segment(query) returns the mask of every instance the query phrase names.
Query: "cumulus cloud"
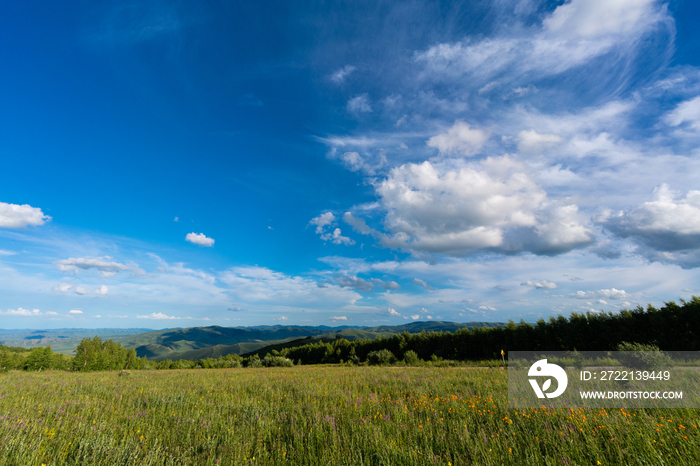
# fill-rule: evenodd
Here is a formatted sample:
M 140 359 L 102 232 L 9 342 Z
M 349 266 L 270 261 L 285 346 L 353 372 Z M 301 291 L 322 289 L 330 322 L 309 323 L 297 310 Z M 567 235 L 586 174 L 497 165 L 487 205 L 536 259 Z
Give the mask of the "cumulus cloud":
M 384 289 L 388 289 L 397 290 L 401 288 L 399 284 L 397 282 L 393 281 L 384 281 L 380 279 L 376 278 L 372 278 L 371 280 L 377 285 Z
M 691 267 L 700 265 L 700 191 L 694 190 L 688 191 L 684 199 L 675 193 L 665 183 L 654 188 L 652 200 L 627 211 L 613 212 L 607 211 L 597 220 L 616 235 L 622 238 L 632 238 L 640 247 L 637 251 L 648 259 L 664 262 L 677 263 L 682 266 Z
M 380 237 L 380 241 L 387 247 L 454 255 L 465 255 L 480 249 L 492 248 L 515 252 L 525 250 L 545 254 L 555 254 L 590 244 L 594 234 L 584 225 L 585 219 L 579 214 L 577 205 L 549 200 L 545 192 L 528 176 L 524 167 L 513 159 L 505 156 L 496 158 L 490 157 L 480 162 L 479 169 L 456 162 L 434 165 L 427 161 L 420 164 L 405 164 L 392 170 L 386 179 L 376 184 L 375 188 L 380 198 L 382 208 L 386 210 L 385 225 L 393 234 Z
M 420 315 L 416 314 L 415 315 L 411 315 L 410 318 L 413 320 L 418 320 L 420 317 Z
M 152 313 L 149 315 L 137 315 L 136 318 L 141 319 L 145 319 L 166 320 L 170 320 L 181 319 L 180 317 L 170 316 L 167 315 L 159 312 L 160 313 Z
M 43 213 L 40 208 L 36 208 L 26 204 L 20 205 L 0 202 L 0 228 L 17 229 L 25 228 L 28 226 L 38 226 L 42 225 L 46 222 L 51 220 L 51 217 Z
M 537 288 L 542 288 L 553 289 L 558 287 L 555 283 L 545 280 L 537 280 L 533 281 L 529 280 L 522 283 L 520 284 L 523 286 L 529 286 Z
M 83 295 L 88 294 L 88 290 L 85 287 L 81 286 L 77 286 L 75 289 L 75 293 L 81 295 Z
M 186 241 L 202 246 L 209 247 L 214 246 L 215 240 L 206 236 L 202 233 L 196 234 L 198 233 L 191 232 L 186 235 Z
M 315 232 L 320 235 L 320 238 L 324 241 L 329 241 L 334 244 L 341 245 L 339 244 L 351 245 L 355 244 L 355 241 L 348 237 L 342 236 L 342 232 L 340 228 L 336 228 L 331 232 L 327 232 L 325 228 L 331 225 L 336 221 L 336 217 L 330 212 L 325 213 L 312 219 L 309 223 L 316 226 Z
M 98 295 L 107 295 L 109 290 L 109 289 L 106 285 L 102 285 L 97 289 L 92 292 Z
M 336 219 L 332 212 L 327 212 L 312 219 L 309 223 L 312 225 L 316 225 L 316 230 L 314 231 L 318 234 L 324 234 L 324 227 L 332 224 Z
M 335 321 L 346 321 L 348 320 L 346 316 L 333 316 L 328 319 Z
M 421 286 L 425 289 L 432 290 L 434 290 L 434 288 L 423 280 L 422 280 L 418 278 L 414 278 L 412 281 L 413 283 Z
M 130 270 L 140 272 L 135 264 L 126 265 L 112 260 L 113 258 L 109 256 L 101 257 L 70 258 L 53 262 L 61 272 L 71 272 L 76 273 L 79 269 L 86 270 L 93 268 L 101 272 L 103 276 L 107 277 L 112 276 L 121 271 Z
M 329 241 L 334 244 L 341 245 L 339 244 L 352 245 L 356 242 L 350 238 L 341 235 L 342 232 L 340 228 L 335 228 L 332 233 L 325 233 L 321 235 L 321 239 L 325 241 Z
M 366 235 L 372 235 L 376 233 L 373 229 L 369 227 L 363 219 L 355 217 L 350 212 L 346 212 L 343 216 L 343 221 L 353 227 L 354 231 Z
M 331 80 L 337 84 L 343 83 L 348 76 L 357 68 L 351 65 L 347 65 L 342 68 L 338 70 L 331 75 Z
M 347 110 L 351 113 L 358 114 L 363 113 L 367 113 L 372 112 L 372 108 L 370 103 L 368 94 L 365 93 L 357 96 L 349 100 L 347 104 Z
M 458 121 L 446 132 L 432 137 L 426 142 L 429 147 L 437 148 L 440 154 L 449 155 L 463 155 L 470 156 L 478 153 L 488 138 L 488 134 L 482 130 L 478 129 L 473 129 L 467 124 L 462 121 Z
M 399 313 L 394 309 L 392 308 L 388 308 L 387 313 L 389 316 L 396 317 L 403 317 L 403 315 Z
M 351 287 L 359 291 L 372 291 L 375 285 L 367 280 L 355 276 L 343 275 L 339 275 L 335 277 L 335 278 L 339 286 L 344 287 Z
M 599 298 L 614 299 L 618 300 L 622 299 L 626 299 L 631 296 L 623 290 L 620 290 L 613 288 L 609 289 L 605 289 L 597 291 L 578 291 L 570 295 L 570 297 L 581 299 L 594 299 Z
M 81 315 L 84 313 L 80 310 L 74 309 L 69 311 L 69 314 L 76 315 Z
M 59 283 L 53 287 L 53 290 L 56 291 L 62 292 L 64 293 L 68 291 L 72 288 L 72 285 L 68 283 Z
M 9 309 L 6 311 L 0 311 L 0 315 L 29 317 L 49 315 L 57 315 L 57 313 L 53 312 L 42 313 L 39 309 L 27 310 L 29 309 L 24 309 L 20 307 L 16 309 Z

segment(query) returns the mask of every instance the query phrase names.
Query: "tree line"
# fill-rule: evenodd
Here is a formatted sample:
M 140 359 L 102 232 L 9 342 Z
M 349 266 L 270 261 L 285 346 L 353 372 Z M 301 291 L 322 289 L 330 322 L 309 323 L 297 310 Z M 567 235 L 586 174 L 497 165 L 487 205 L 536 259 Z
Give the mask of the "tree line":
M 424 332 L 417 334 L 403 333 L 389 337 L 351 341 L 342 339 L 313 343 L 297 347 L 281 349 L 280 355 L 308 364 L 333 363 L 344 361 L 367 361 L 368 354 L 387 349 L 398 359 L 404 359 L 404 355 L 411 350 L 419 359 L 480 360 L 500 358 L 500 351 L 614 351 L 621 342 L 632 342 L 655 346 L 665 351 L 700 351 L 700 297 L 695 296 L 690 301 L 680 300 L 680 306 L 672 301 L 658 309 L 650 305 L 645 309 L 639 306 L 631 310 L 623 310 L 617 313 L 608 312 L 592 313 L 572 313 L 569 318 L 561 316 L 538 320 L 534 325 L 521 321 L 518 325 L 512 321 L 503 326 L 487 328 L 460 329 L 454 333 L 446 332 Z
M 445 360 L 467 361 L 500 360 L 500 351 L 615 351 L 622 342 L 630 342 L 657 347 L 667 352 L 682 351 L 700 351 L 700 297 L 694 297 L 688 301 L 680 300 L 680 305 L 672 301 L 657 309 L 650 305 L 646 309 L 641 307 L 616 313 L 572 313 L 569 318 L 561 316 L 538 320 L 534 325 L 521 321 L 518 325 L 511 321 L 504 326 L 465 328 L 454 332 L 423 332 L 416 334 L 405 333 L 374 339 L 352 340 L 340 339 L 319 341 L 295 347 L 272 351 L 262 358 L 257 353 L 246 356 L 230 355 L 193 361 L 181 360 L 150 361 L 137 357 L 135 349 L 127 349 L 111 340 L 104 342 L 98 337 L 83 339 L 77 348 L 75 357 L 68 362 L 62 355 L 51 352 L 50 347 L 33 349 L 25 359 L 19 348 L 0 347 L 0 372 L 12 369 L 37 370 L 60 369 L 79 371 L 159 369 L 262 367 L 287 366 L 295 364 L 343 363 L 358 364 L 383 364 L 401 361 L 412 364 L 428 361 L 435 363 Z

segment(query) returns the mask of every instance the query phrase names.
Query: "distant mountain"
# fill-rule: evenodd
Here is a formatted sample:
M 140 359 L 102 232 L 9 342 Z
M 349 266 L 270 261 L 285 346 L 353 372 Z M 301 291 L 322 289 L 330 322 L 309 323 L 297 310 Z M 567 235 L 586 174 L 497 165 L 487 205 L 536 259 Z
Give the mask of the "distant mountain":
M 248 353 L 266 348 L 272 345 L 277 349 L 300 345 L 289 343 L 307 338 L 320 339 L 333 339 L 338 337 L 351 340 L 372 339 L 383 336 L 387 337 L 399 333 L 418 333 L 422 331 L 453 332 L 462 328 L 488 327 L 502 325 L 497 323 L 474 322 L 464 323 L 431 321 L 427 322 L 417 322 L 396 326 L 362 327 L 358 328 L 347 326 L 332 327 L 324 326 L 284 326 L 226 327 L 217 326 L 162 330 L 114 339 L 127 348 L 135 348 L 138 356 L 156 360 L 173 360 L 186 359 L 193 360 L 227 355 Z
M 141 328 L 122 329 L 116 328 L 101 328 L 95 329 L 73 328 L 40 330 L 32 329 L 9 329 L 11 330 L 0 329 L 0 345 L 30 348 L 51 346 L 52 351 L 67 354 L 72 354 L 82 339 L 98 336 L 104 340 L 112 339 L 116 340 L 123 337 L 135 335 L 153 331 L 153 329 Z

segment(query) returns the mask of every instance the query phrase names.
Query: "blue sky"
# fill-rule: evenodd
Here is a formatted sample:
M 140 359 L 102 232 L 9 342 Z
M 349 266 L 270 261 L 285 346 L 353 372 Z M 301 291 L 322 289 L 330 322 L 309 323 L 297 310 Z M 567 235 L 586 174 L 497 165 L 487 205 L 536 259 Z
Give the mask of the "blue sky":
M 0 4 L 0 164 L 0 328 L 121 327 L 165 328 L 205 325 L 380 325 L 424 320 L 475 321 L 530 321 L 573 312 L 611 311 L 700 295 L 700 8 L 691 1 L 613 0 L 561 1 L 503 0 L 476 2 L 159 2 L 78 2 L 69 6 L 30 1 Z

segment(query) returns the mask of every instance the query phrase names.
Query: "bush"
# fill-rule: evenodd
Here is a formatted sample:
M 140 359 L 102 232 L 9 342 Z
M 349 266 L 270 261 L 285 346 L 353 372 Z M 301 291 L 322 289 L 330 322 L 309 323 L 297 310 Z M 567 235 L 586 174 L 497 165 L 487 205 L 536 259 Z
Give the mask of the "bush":
M 387 349 L 381 349 L 383 350 L 373 351 L 367 354 L 367 362 L 371 365 L 385 365 L 393 363 L 397 360 L 396 359 L 392 352 Z
M 416 352 L 412 350 L 411 350 L 404 352 L 404 362 L 408 365 L 417 365 L 421 362 Z
M 263 367 L 263 363 L 262 362 L 257 354 L 255 354 L 248 360 L 247 367 L 258 368 Z
M 52 368 L 54 355 L 49 345 L 45 348 L 41 347 L 35 348 L 31 351 L 26 360 L 25 369 L 31 371 L 35 371 L 48 370 Z
M 672 364 L 671 358 L 665 353 L 660 351 L 657 345 L 622 342 L 617 346 L 616 351 L 622 352 L 616 356 L 621 364 L 627 367 L 637 369 L 659 369 L 667 367 Z
M 262 364 L 266 367 L 291 367 L 294 365 L 292 361 L 282 356 L 272 356 L 268 354 L 262 361 Z

